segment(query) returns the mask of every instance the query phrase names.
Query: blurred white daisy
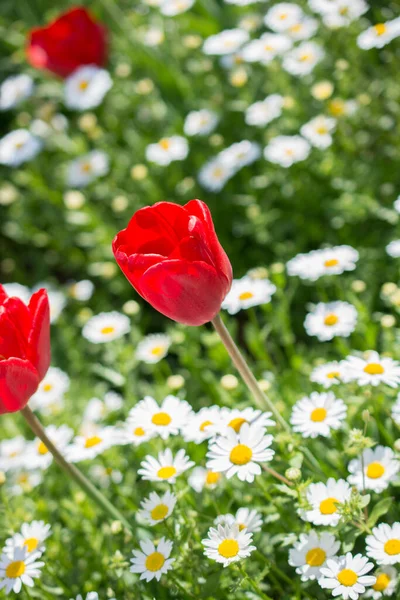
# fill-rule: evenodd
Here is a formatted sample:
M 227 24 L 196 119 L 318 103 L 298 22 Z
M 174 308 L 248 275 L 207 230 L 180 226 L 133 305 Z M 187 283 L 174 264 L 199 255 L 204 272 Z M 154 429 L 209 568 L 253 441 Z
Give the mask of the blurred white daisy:
M 312 311 L 308 313 L 304 322 L 304 326 L 306 331 L 309 336 L 316 336 L 319 341 L 328 341 L 337 336 L 348 337 L 354 330 L 356 326 L 358 313 L 355 307 L 349 303 L 338 301 L 327 303 L 319 303 L 314 307 Z
M 341 374 L 343 370 L 342 363 L 336 361 L 332 361 L 319 366 L 314 369 L 313 370 L 310 376 L 310 381 L 323 385 L 326 389 L 334 385 L 341 383 Z
M 167 354 L 172 341 L 170 336 L 166 334 L 150 334 L 141 340 L 137 345 L 135 353 L 136 359 L 144 362 L 148 364 L 153 364 L 157 363 L 164 358 Z
M 318 115 L 302 126 L 299 132 L 314 146 L 323 150 L 332 144 L 333 139 L 331 135 L 336 126 L 336 120 L 331 117 L 327 117 L 323 115 Z
M 19 435 L 11 439 L 5 439 L 0 442 L 0 471 L 6 472 L 19 469 L 23 464 L 25 460 L 28 443 L 24 437 Z
M 294 406 L 290 420 L 294 431 L 301 433 L 302 437 L 309 438 L 307 437 L 315 438 L 319 436 L 330 437 L 332 429 L 336 430 L 340 429 L 347 413 L 347 408 L 342 399 L 337 399 L 332 392 L 326 392 L 320 393 L 316 392 L 312 392 L 310 396 L 301 398 Z
M 4 289 L 9 297 L 17 297 L 22 300 L 26 304 L 28 304 L 31 296 L 31 293 L 29 288 L 25 286 L 15 282 L 12 283 L 2 284 Z
M 306 40 L 311 38 L 316 32 L 318 28 L 318 22 L 315 18 L 303 16 L 300 21 L 294 23 L 288 28 L 284 32 L 289 35 L 292 40 L 297 41 Z
M 195 491 L 199 493 L 205 488 L 209 490 L 214 490 L 220 483 L 222 479 L 221 473 L 212 471 L 199 466 L 194 468 L 191 472 L 188 478 L 188 483 Z
M 256 306 L 270 302 L 272 296 L 276 290 L 276 286 L 266 279 L 255 279 L 247 275 L 239 279 L 233 280 L 231 288 L 224 300 L 222 304 L 222 308 L 227 310 L 231 315 L 235 314 L 241 310 Z
M 140 517 L 142 518 L 151 525 L 155 525 L 165 520 L 169 516 L 171 515 L 177 501 L 176 495 L 170 491 L 166 491 L 161 497 L 156 492 L 152 492 L 148 498 L 144 499 L 141 503 Z
M 218 55 L 231 54 L 237 51 L 249 38 L 248 32 L 242 29 L 236 28 L 225 30 L 206 39 L 203 45 L 203 52 L 208 55 Z
M 123 442 L 127 444 L 131 443 L 135 446 L 138 446 L 143 443 L 146 442 L 156 435 L 153 429 L 151 430 L 145 430 L 142 424 L 137 421 L 135 415 L 130 414 L 127 419 L 125 423 L 123 428 L 122 433 Z
M 274 454 L 273 450 L 269 448 L 273 440 L 273 436 L 265 434 L 265 429 L 256 423 L 251 425 L 244 423 L 240 429 L 239 433 L 236 433 L 234 429 L 229 428 L 227 432 L 226 436 L 219 436 L 210 443 L 209 450 L 207 454 L 208 461 L 206 467 L 215 472 L 224 472 L 228 480 L 236 474 L 241 481 L 253 482 L 255 475 L 261 475 L 261 469 L 259 463 L 271 461 Z
M 343 372 L 341 376 L 344 382 L 356 381 L 360 386 L 367 385 L 375 386 L 384 383 L 389 386 L 395 388 L 400 384 L 400 366 L 399 362 L 387 357 L 380 357 L 376 351 L 371 351 L 365 354 L 366 358 L 362 358 L 358 356 L 349 356 L 342 362 Z
M 66 454 L 69 461 L 74 463 L 86 460 L 90 460 L 101 454 L 112 446 L 119 445 L 124 441 L 114 427 L 99 427 L 91 424 L 84 432 L 74 438 L 71 444 L 68 446 Z
M 168 16 L 175 16 L 185 12 L 191 8 L 194 4 L 195 0 L 162 0 L 160 7 L 160 11 L 163 15 Z
M 132 552 L 133 556 L 130 560 L 131 563 L 130 572 L 140 574 L 140 579 L 148 582 L 155 578 L 158 582 L 162 575 L 166 573 L 170 570 L 175 559 L 169 558 L 172 550 L 173 544 L 172 542 L 162 537 L 156 545 L 148 539 L 140 541 L 140 545 L 141 551 L 135 550 Z
M 303 17 L 303 12 L 300 6 L 293 3 L 283 2 L 274 5 L 269 9 L 264 18 L 264 21 L 267 26 L 274 31 L 279 32 L 284 32 L 297 23 L 299 23 Z
M 400 257 L 400 240 L 393 240 L 387 245 L 386 246 L 386 251 L 388 255 L 394 258 L 396 258 Z
M 86 279 L 84 280 L 78 281 L 70 285 L 68 291 L 70 296 L 75 300 L 82 302 L 87 302 L 92 297 L 94 290 L 94 285 L 92 281 Z
M 245 423 L 250 425 L 255 424 L 259 427 L 267 428 L 275 425 L 275 421 L 271 420 L 272 412 L 263 412 L 260 410 L 249 407 L 242 409 L 231 409 L 224 407 L 220 410 L 219 421 L 212 425 L 210 425 L 210 429 L 214 434 L 223 435 L 227 435 L 229 430 L 233 430 L 238 434 Z
M 147 396 L 142 400 L 130 411 L 129 416 L 135 423 L 143 427 L 144 430 L 158 434 L 161 438 L 165 440 L 171 435 L 177 435 L 185 426 L 192 413 L 192 408 L 187 402 L 169 394 L 159 405 L 154 398 Z
M 88 341 L 95 344 L 104 343 L 118 339 L 129 333 L 131 327 L 129 318 L 127 316 L 112 310 L 112 312 L 103 312 L 90 318 L 83 327 L 82 334 Z
M 186 423 L 183 427 L 182 430 L 183 439 L 187 442 L 192 442 L 199 444 L 215 435 L 215 431 L 219 431 L 221 424 L 220 406 L 212 406 L 210 407 L 203 407 L 196 413 L 192 413 L 188 418 Z
M 45 563 L 37 560 L 41 556 L 40 552 L 29 553 L 26 547 L 21 548 L 15 547 L 13 551 L 12 555 L 5 553 L 0 556 L 0 590 L 4 589 L 6 594 L 12 591 L 18 594 L 21 590 L 23 585 L 30 587 L 34 586 L 34 579 L 40 577 L 41 573 L 41 569 Z
M 221 152 L 218 157 L 222 164 L 225 164 L 235 171 L 240 169 L 247 165 L 251 164 L 259 158 L 261 154 L 261 151 L 259 145 L 248 140 L 243 140 L 243 141 L 235 143 L 230 146 Z
M 159 452 L 157 459 L 150 455 L 147 455 L 140 465 L 142 467 L 138 470 L 138 474 L 145 480 L 154 481 L 165 481 L 169 483 L 175 483 L 177 477 L 190 468 L 195 464 L 186 454 L 184 449 L 180 449 L 174 457 L 170 449 L 168 448 L 163 451 Z
M 399 579 L 396 569 L 390 566 L 381 567 L 373 573 L 376 578 L 376 583 L 365 593 L 365 598 L 371 598 L 374 600 L 379 600 L 386 596 L 392 596 L 396 590 Z
M 377 493 L 384 491 L 397 475 L 400 469 L 400 462 L 391 448 L 379 445 L 373 448 L 368 448 L 364 450 L 361 457 L 350 461 L 348 468 L 350 474 L 348 478 L 349 483 L 361 491 L 365 489 L 369 489 Z
M 70 162 L 67 171 L 67 185 L 70 187 L 83 187 L 91 183 L 98 178 L 107 174 L 109 170 L 109 158 L 105 152 L 95 150 Z
M 357 40 L 357 44 L 361 49 L 366 50 L 373 48 L 382 48 L 400 35 L 400 16 L 390 21 L 378 23 L 372 26 L 358 36 Z
M 108 417 L 111 413 L 121 409 L 124 402 L 123 397 L 119 394 L 113 391 L 109 391 L 104 396 L 103 401 L 98 398 L 91 398 L 86 405 L 83 417 L 83 422 L 94 423 L 102 420 Z
M 51 534 L 51 526 L 43 521 L 35 520 L 29 523 L 23 523 L 20 531 L 5 541 L 5 545 L 4 552 L 10 556 L 13 556 L 14 552 L 14 548 L 26 548 L 28 553 L 37 552 L 43 553 L 45 546 L 44 542 Z
M 395 201 L 394 204 L 394 208 L 396 211 L 396 212 L 400 213 L 400 194 Z
M 245 62 L 259 62 L 265 65 L 271 62 L 278 56 L 282 55 L 291 48 L 293 44 L 291 40 L 287 35 L 275 33 L 265 33 L 258 39 L 253 40 L 246 44 L 241 51 L 241 55 Z
M 60 401 L 62 402 L 63 395 L 68 391 L 70 384 L 70 377 L 63 371 L 56 367 L 50 367 L 45 376 L 40 383 L 38 389 L 30 400 L 30 408 L 33 410 L 50 410 Z
M 287 271 L 290 276 L 299 276 L 302 280 L 317 281 L 321 276 L 328 275 L 335 275 L 354 270 L 359 257 L 358 251 L 347 245 L 343 245 L 311 251 L 299 254 L 287 262 Z
M 52 455 L 44 443 L 38 438 L 29 443 L 28 444 L 24 463 L 24 467 L 28 469 L 47 469 L 53 461 L 53 457 Z M 66 454 L 66 449 L 74 434 L 72 429 L 65 425 L 58 426 L 50 425 L 45 428 L 45 433 L 50 440 L 62 454 Z
M 234 171 L 229 165 L 225 164 L 224 165 L 218 157 L 211 160 L 204 165 L 199 171 L 198 178 L 199 183 L 207 190 L 217 192 L 221 190 L 229 179 L 234 175 Z
M 12 167 L 17 167 L 26 162 L 32 159 L 38 154 L 42 147 L 42 141 L 26 129 L 17 129 L 7 134 L 2 138 L 0 140 L 0 164 Z
M 358 18 L 368 10 L 368 4 L 363 0 L 309 0 L 308 5 L 313 11 L 318 13 L 322 16 L 324 24 L 333 29 L 346 26 Z
M 99 600 L 99 597 L 97 592 L 91 591 L 93 592 L 89 592 L 85 597 L 85 598 L 80 594 L 79 593 L 76 597 L 76 600 Z M 73 600 L 72 598 L 71 600 Z
M 237 524 L 223 526 L 219 524 L 217 528 L 211 527 L 208 532 L 208 537 L 201 542 L 205 548 L 204 553 L 207 557 L 221 564 L 225 567 L 232 563 L 248 557 L 257 548 L 251 545 L 252 541 L 252 533 L 249 533 L 245 530 L 240 531 Z
M 301 76 L 311 73 L 316 65 L 322 60 L 325 54 L 323 49 L 316 43 L 312 41 L 304 41 L 285 55 L 283 61 L 283 68 L 291 74 Z
M 309 484 L 306 493 L 306 498 L 311 508 L 301 510 L 300 515 L 303 520 L 308 521 L 315 525 L 331 526 L 335 527 L 339 522 L 341 517 L 338 509 L 340 504 L 347 502 L 350 498 L 352 492 L 349 483 L 342 479 L 336 480 L 330 477 L 325 485 L 321 482 Z
M 184 137 L 176 135 L 173 136 L 162 138 L 159 142 L 151 144 L 146 147 L 145 154 L 147 160 L 162 166 L 168 166 L 171 162 L 183 160 L 187 157 L 189 150 L 188 142 Z
M 284 103 L 284 98 L 279 94 L 273 94 L 268 96 L 263 100 L 250 105 L 246 110 L 245 115 L 245 122 L 249 125 L 253 125 L 258 127 L 262 127 L 277 118 L 282 114 L 282 110 Z
M 33 92 L 34 86 L 32 78 L 25 74 L 10 76 L 4 80 L 0 86 L 0 110 L 8 110 L 19 106 L 23 101 L 31 96 Z
M 376 582 L 376 576 L 367 575 L 374 567 L 373 563 L 368 562 L 368 558 L 362 556 L 361 554 L 353 555 L 349 552 L 344 556 L 331 558 L 327 560 L 327 565 L 321 568 L 321 576 L 318 580 L 319 585 L 324 589 L 332 590 L 332 596 L 340 596 L 345 600 L 356 600 L 366 591 L 366 587 L 373 586 Z
M 34 488 L 41 484 L 43 477 L 42 471 L 38 470 L 33 471 L 21 469 L 16 470 L 18 471 L 10 471 L 7 475 L 7 493 L 11 496 L 19 496 L 25 494 L 30 494 Z
M 238 509 L 235 515 L 229 513 L 224 515 L 219 515 L 214 521 L 214 525 L 220 525 L 227 526 L 237 525 L 240 531 L 246 530 L 249 533 L 255 533 L 261 531 L 263 521 L 260 513 L 255 510 L 251 510 L 243 507 Z
M 155 47 L 161 44 L 165 39 L 165 35 L 163 30 L 157 27 L 149 26 L 145 31 L 143 35 L 143 42 L 145 46 L 151 47 Z
M 395 403 L 392 407 L 392 417 L 398 426 L 400 426 L 400 394 L 399 394 L 396 399 Z M 1 468 L 1 450 L 0 452 L 0 470 Z
M 98 67 L 94 65 L 84 65 L 75 70 L 65 81 L 64 94 L 64 100 L 65 104 L 68 108 L 82 111 L 94 108 L 100 105 L 107 92 L 111 89 L 113 82 L 107 70 Z
M 117 469 L 110 467 L 106 467 L 99 464 L 95 464 L 90 467 L 89 471 L 89 475 L 96 481 L 96 485 L 100 486 L 103 488 L 108 489 L 111 483 L 120 484 L 123 480 L 123 476 L 122 472 Z
M 367 556 L 376 561 L 380 565 L 392 565 L 400 563 L 400 522 L 396 522 L 391 525 L 383 523 L 373 528 L 371 534 L 367 536 L 366 540 L 367 552 L 366 550 Z
M 184 133 L 190 136 L 201 135 L 199 136 L 207 135 L 215 129 L 219 119 L 216 113 L 207 109 L 203 109 L 196 111 L 191 111 L 186 117 L 184 124 Z
M 296 571 L 301 577 L 302 581 L 319 579 L 321 575 L 321 568 L 325 566 L 327 560 L 337 555 L 340 546 L 340 542 L 336 540 L 334 535 L 326 532 L 318 533 L 315 530 L 311 530 L 307 533 L 301 533 L 299 539 L 289 551 L 289 565 L 296 567 Z
M 308 156 L 311 148 L 309 143 L 305 139 L 298 135 L 289 136 L 283 135 L 279 135 L 278 137 L 272 138 L 264 149 L 264 155 L 265 159 L 271 162 L 287 168 L 298 162 L 305 160 Z

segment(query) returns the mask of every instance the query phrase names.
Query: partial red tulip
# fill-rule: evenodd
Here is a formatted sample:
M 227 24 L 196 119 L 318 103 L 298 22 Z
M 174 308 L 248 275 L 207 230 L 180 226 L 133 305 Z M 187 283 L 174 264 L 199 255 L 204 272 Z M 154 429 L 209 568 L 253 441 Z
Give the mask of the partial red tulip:
M 41 69 L 46 69 L 62 77 L 67 77 L 80 66 L 87 65 L 103 66 L 107 59 L 107 32 L 104 26 L 96 22 L 84 7 L 75 7 L 61 15 L 54 21 L 47 26 L 33 29 L 30 33 L 27 50 L 28 60 L 32 66 Z
M 113 251 L 118 264 L 136 291 L 159 312 L 173 320 L 187 325 L 198 326 L 212 320 L 219 311 L 223 300 L 231 287 L 232 279 L 232 266 L 216 235 L 210 211 L 205 203 L 196 199 L 183 206 L 168 202 L 159 202 L 152 206 L 142 208 L 134 214 L 127 228 L 118 233 L 113 242 Z
M 24 408 L 44 377 L 50 364 L 50 313 L 47 293 L 43 288 L 32 295 L 28 305 L 25 305 L 18 297 L 8 297 L 3 287 L 0 284 L 0 414 L 15 412 Z

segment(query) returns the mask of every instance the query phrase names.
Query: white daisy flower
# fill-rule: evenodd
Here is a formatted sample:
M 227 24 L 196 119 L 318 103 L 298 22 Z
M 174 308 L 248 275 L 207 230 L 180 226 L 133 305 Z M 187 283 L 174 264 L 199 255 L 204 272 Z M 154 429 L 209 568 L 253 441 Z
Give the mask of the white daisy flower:
M 244 139 L 243 141 L 233 144 L 221 152 L 218 157 L 222 164 L 224 164 L 236 171 L 254 162 L 260 157 L 261 153 L 259 145 Z
M 208 55 L 220 55 L 231 54 L 237 51 L 249 38 L 249 33 L 242 29 L 236 28 L 225 30 L 206 39 L 203 45 L 203 52 Z
M 76 596 L 76 600 L 95 600 L 99 600 L 99 597 L 97 592 L 90 592 L 86 595 L 85 599 L 83 597 L 81 594 L 78 594 L 78 596 Z M 72 598 L 71 600 L 73 600 Z
M 273 440 L 273 436 L 265 434 L 265 429 L 256 423 L 251 425 L 244 423 L 240 429 L 239 434 L 230 428 L 227 432 L 227 436 L 219 436 L 216 440 L 211 442 L 207 455 L 208 461 L 206 467 L 215 472 L 225 472 L 228 480 L 236 474 L 241 481 L 253 482 L 255 475 L 261 474 L 261 468 L 258 463 L 267 462 L 271 460 L 274 454 L 273 450 L 269 448 Z
M 170 336 L 166 334 L 149 334 L 137 344 L 135 355 L 137 359 L 148 364 L 153 364 L 157 363 L 164 358 L 167 354 L 172 341 Z
M 223 164 L 221 160 L 218 157 L 211 160 L 204 165 L 199 171 L 198 178 L 199 183 L 207 190 L 217 192 L 224 188 L 226 183 L 234 174 L 234 170 L 229 165 Z
M 311 148 L 309 143 L 305 139 L 298 135 L 289 136 L 283 135 L 279 135 L 278 137 L 272 138 L 264 149 L 264 156 L 267 161 L 277 164 L 283 167 L 287 168 L 298 162 L 305 160 L 309 155 Z
M 31 96 L 33 92 L 34 86 L 32 78 L 25 74 L 10 76 L 3 81 L 0 87 L 0 111 L 8 110 L 19 106 L 23 101 Z
M 111 413 L 121 409 L 124 402 L 122 396 L 113 391 L 109 391 L 104 395 L 104 399 L 103 401 L 98 398 L 91 398 L 88 402 L 85 409 L 83 417 L 83 422 L 88 423 L 96 423 L 108 417 Z
M 70 187 L 84 187 L 98 178 L 107 174 L 109 170 L 109 158 L 105 152 L 95 150 L 70 162 L 68 167 L 67 176 L 67 185 Z
M 75 300 L 82 302 L 87 302 L 92 297 L 94 290 L 94 285 L 92 281 L 86 279 L 74 283 L 70 285 L 69 290 L 68 290 L 71 297 Z
M 185 12 L 191 8 L 194 4 L 195 0 L 163 0 L 160 6 L 160 11 L 163 15 L 168 16 L 175 16 Z
M 184 137 L 176 135 L 167 138 L 163 138 L 156 143 L 153 143 L 147 146 L 145 151 L 146 159 L 151 162 L 155 163 L 162 166 L 168 166 L 171 162 L 183 160 L 187 157 L 189 150 L 188 142 Z
M 386 246 L 386 251 L 388 255 L 394 258 L 399 258 L 400 256 L 400 240 L 393 240 L 387 245 Z
M 131 327 L 130 321 L 128 317 L 116 311 L 110 312 L 103 312 L 89 319 L 83 328 L 82 335 L 89 341 L 95 344 L 104 343 L 118 339 L 122 337 L 130 331 Z
M 267 27 L 277 32 L 286 32 L 289 28 L 302 20 L 303 16 L 303 12 L 300 6 L 293 3 L 283 2 L 273 5 L 268 11 L 265 16 L 264 21 Z
M 297 41 L 307 40 L 311 38 L 316 32 L 318 28 L 318 21 L 314 18 L 303 16 L 301 20 L 297 22 L 292 24 L 285 32 L 292 40 Z
M 0 590 L 4 589 L 6 594 L 13 592 L 18 594 L 21 590 L 23 585 L 30 587 L 34 586 L 34 579 L 39 577 L 41 573 L 40 569 L 44 566 L 44 562 L 39 562 L 37 559 L 41 556 L 40 552 L 29 553 L 26 547 L 21 548 L 15 547 L 12 556 L 5 553 L 0 556 Z
M 213 111 L 206 109 L 195 111 L 191 111 L 186 117 L 184 124 L 184 133 L 190 136 L 194 136 L 198 135 L 202 136 L 210 134 L 215 128 L 219 120 L 218 115 Z
M 214 520 L 214 525 L 220 525 L 227 526 L 237 525 L 240 531 L 246 530 L 247 533 L 255 533 L 261 531 L 263 521 L 260 513 L 255 510 L 251 510 L 247 508 L 239 508 L 235 515 L 230 514 L 220 515 Z
M 162 575 L 166 573 L 170 570 L 175 559 L 169 559 L 173 546 L 172 542 L 162 537 L 156 546 L 150 539 L 140 541 L 141 551 L 136 550 L 132 551 L 133 557 L 130 561 L 131 563 L 130 572 L 140 574 L 140 580 L 144 579 L 148 582 L 155 578 L 158 582 Z
M 392 417 L 395 422 L 399 427 L 400 425 L 400 393 L 397 397 L 395 404 L 392 407 Z M 1 449 L 0 451 L 0 470 L 1 468 Z M 1 448 L 1 443 L 0 446 Z
M 324 24 L 331 28 L 337 28 L 350 25 L 349 24 L 358 18 L 368 10 L 368 4 L 363 0 L 309 0 L 309 7 L 314 11 L 322 15 Z
M 31 493 L 34 488 L 41 484 L 43 480 L 43 473 L 39 470 L 34 471 L 22 470 L 12 471 L 7 475 L 7 493 L 11 496 L 18 496 Z
M 400 35 L 400 18 L 398 17 L 390 21 L 383 23 L 379 23 L 369 28 L 358 36 L 357 40 L 357 44 L 361 49 L 366 50 L 373 48 L 382 48 Z
M 123 480 L 123 476 L 122 472 L 118 470 L 111 467 L 106 467 L 102 465 L 96 465 L 90 466 L 89 472 L 90 476 L 96 481 L 96 484 L 106 489 L 109 489 L 111 483 L 120 484 Z
M 35 136 L 26 129 L 17 129 L 7 134 L 2 138 L 0 140 L 0 164 L 12 167 L 17 167 L 26 162 L 32 159 L 38 154 L 42 147 L 42 142 Z
M 262 101 L 257 102 L 251 105 L 246 109 L 245 116 L 245 122 L 249 125 L 260 127 L 262 127 L 277 118 L 282 114 L 282 110 L 284 103 L 284 98 L 279 94 L 273 94 L 268 96 Z
M 367 550 L 366 552 L 368 557 L 374 560 L 380 565 L 392 565 L 400 563 L 400 522 L 396 522 L 391 525 L 382 523 L 372 529 L 372 534 L 367 536 L 366 540 Z
M 45 549 L 45 545 L 44 543 L 51 534 L 51 526 L 43 521 L 37 521 L 35 520 L 30 523 L 23 523 L 20 532 L 5 541 L 5 545 L 4 552 L 10 556 L 14 556 L 14 548 L 26 548 L 28 554 L 35 552 L 43 553 Z
M 311 73 L 316 65 L 324 58 L 325 52 L 319 45 L 312 41 L 304 41 L 295 48 L 287 53 L 284 57 L 283 62 L 283 68 L 292 75 L 303 76 Z
M 86 460 L 90 460 L 101 454 L 112 446 L 119 445 L 124 442 L 119 433 L 114 427 L 99 427 L 91 425 L 80 435 L 76 436 L 70 445 L 67 450 L 67 457 L 69 461 L 74 463 Z
M 14 283 L 2 284 L 4 289 L 9 297 L 16 297 L 22 300 L 26 304 L 28 304 L 31 296 L 31 293 L 29 288 L 16 282 Z
M 376 582 L 376 576 L 367 575 L 374 567 L 373 563 L 368 562 L 368 558 L 362 556 L 361 554 L 353 555 L 349 552 L 344 556 L 328 559 L 326 566 L 321 568 L 321 576 L 318 580 L 319 585 L 324 589 L 331 589 L 333 597 L 340 596 L 345 600 L 356 600 L 366 591 L 366 587 L 373 586 Z
M 209 407 L 204 407 L 196 413 L 192 413 L 188 418 L 186 424 L 183 426 L 182 431 L 183 439 L 187 442 L 192 442 L 199 444 L 213 436 L 221 428 L 221 412 L 219 406 L 213 406 Z
M 293 44 L 291 39 L 287 35 L 275 33 L 265 33 L 258 39 L 250 41 L 241 51 L 241 55 L 245 62 L 259 62 L 265 65 L 270 63 L 278 56 L 280 56 L 290 49 Z
M 41 469 L 43 470 L 48 468 L 54 460 L 52 455 L 44 443 L 38 438 L 36 439 L 29 443 L 28 442 L 25 460 L 23 466 L 27 469 Z M 66 454 L 66 449 L 74 434 L 73 430 L 67 426 L 63 425 L 58 427 L 51 425 L 45 428 L 46 435 L 62 454 Z
M 400 213 L 400 194 L 395 201 L 394 204 L 394 208 L 396 211 L 396 212 Z M 4 288 L 4 285 L 3 286 Z
M 169 394 L 159 405 L 154 398 L 147 396 L 142 400 L 130 411 L 129 415 L 130 419 L 141 426 L 146 431 L 153 432 L 159 435 L 162 439 L 166 440 L 171 435 L 178 435 L 180 430 L 184 428 L 188 420 L 192 415 L 192 408 L 187 402 Z
M 188 482 L 191 487 L 199 494 L 205 488 L 209 490 L 213 490 L 219 485 L 222 480 L 222 476 L 221 473 L 212 471 L 199 466 L 194 468 L 188 478 Z
M 171 450 L 168 448 L 163 451 L 159 452 L 157 459 L 150 455 L 147 455 L 141 463 L 138 473 L 144 480 L 155 481 L 166 481 L 170 483 L 175 483 L 177 477 L 196 464 L 186 455 L 184 448 L 179 450 L 175 457 L 172 454 Z
M 163 30 L 157 27 L 150 27 L 145 30 L 143 38 L 143 42 L 145 46 L 151 47 L 155 47 L 161 44 L 165 39 L 165 35 Z
M 142 424 L 139 423 L 134 415 L 130 415 L 127 420 L 125 424 L 121 433 L 124 444 L 133 444 L 134 446 L 138 446 L 143 443 L 148 441 L 152 438 L 155 437 L 156 433 L 153 429 L 151 430 L 145 430 Z
M 255 279 L 247 275 L 239 279 L 233 280 L 231 288 L 224 300 L 222 304 L 222 308 L 227 310 L 231 315 L 235 314 L 241 310 L 260 305 L 269 303 L 276 290 L 276 286 L 266 279 Z
M 210 433 L 226 436 L 230 430 L 234 430 L 238 434 L 245 423 L 250 425 L 255 424 L 259 427 L 266 428 L 277 424 L 271 419 L 272 413 L 270 412 L 265 412 L 249 407 L 242 409 L 230 409 L 225 407 L 220 410 L 219 421 L 212 425 L 210 425 Z
M 333 385 L 341 383 L 341 375 L 343 371 L 342 362 L 333 361 L 324 364 L 315 368 L 312 372 L 309 379 L 313 382 L 321 384 L 325 388 L 329 388 Z
M 111 88 L 113 84 L 112 80 L 108 71 L 97 66 L 93 65 L 85 65 L 78 68 L 65 80 L 64 95 L 64 100 L 65 104 L 68 108 L 82 111 L 94 108 L 101 104 L 106 94 Z
M 169 516 L 171 515 L 177 501 L 176 495 L 170 491 L 166 491 L 161 497 L 156 492 L 152 492 L 148 498 L 144 499 L 141 503 L 141 507 L 140 516 L 151 525 L 155 525 L 165 520 Z
M 21 468 L 25 460 L 28 443 L 23 436 L 17 436 L 11 439 L 6 439 L 0 442 L 0 471 L 7 472 Z
M 308 485 L 306 497 L 311 508 L 300 511 L 300 515 L 303 520 L 311 522 L 315 525 L 332 526 L 336 526 L 339 522 L 341 517 L 338 509 L 339 505 L 347 502 L 350 498 L 352 492 L 349 483 L 342 479 L 336 480 L 330 477 L 326 484 L 320 482 Z
M 321 568 L 326 566 L 327 560 L 337 555 L 340 546 L 340 542 L 336 540 L 335 536 L 326 532 L 318 533 L 311 529 L 308 533 L 304 533 L 300 534 L 299 541 L 297 541 L 289 552 L 289 565 L 296 567 L 296 571 L 301 577 L 302 581 L 319 579 L 321 575 Z
M 358 313 L 355 307 L 349 303 L 338 301 L 327 303 L 318 303 L 309 314 L 308 313 L 304 322 L 304 326 L 308 335 L 317 337 L 319 341 L 328 341 L 337 336 L 348 337 L 354 330 L 356 326 Z
M 366 385 L 378 386 L 381 382 L 395 389 L 400 383 L 400 366 L 399 362 L 387 357 L 380 357 L 376 351 L 371 351 L 366 354 L 366 358 L 362 358 L 357 356 L 348 356 L 342 363 L 343 369 L 342 378 L 344 382 L 355 381 L 361 386 Z
M 340 429 L 347 413 L 347 408 L 342 399 L 337 399 L 332 392 L 326 392 L 320 393 L 316 392 L 312 392 L 309 397 L 304 397 L 297 402 L 294 406 L 290 420 L 294 431 L 301 433 L 302 437 L 306 438 L 310 437 L 315 438 L 319 436 L 330 437 L 332 429 L 336 430 Z
M 351 485 L 356 486 L 358 490 L 370 489 L 377 493 L 384 491 L 395 477 L 400 469 L 400 463 L 392 449 L 379 445 L 373 448 L 368 448 L 363 451 L 362 458 L 353 459 L 349 464 L 348 469 L 350 473 L 348 480 Z
M 297 255 L 286 264 L 287 271 L 290 276 L 299 276 L 302 280 L 317 281 L 321 276 L 328 275 L 334 275 L 341 274 L 346 271 L 351 271 L 355 269 L 359 256 L 359 252 L 350 246 L 344 245 L 315 250 L 306 253 Z
M 329 117 L 325 117 L 323 114 L 315 117 L 301 127 L 300 132 L 313 146 L 322 149 L 329 147 L 332 143 L 333 139 L 331 134 L 334 130 L 336 126 L 336 119 Z
M 202 543 L 205 548 L 204 553 L 207 557 L 221 564 L 225 567 L 232 563 L 248 557 L 257 548 L 251 545 L 253 535 L 245 530 L 239 531 L 239 527 L 236 524 L 223 526 L 219 524 L 217 528 L 211 527 L 208 532 L 208 538 L 202 540 Z
M 60 401 L 68 390 L 70 385 L 70 377 L 63 371 L 56 367 L 50 367 L 44 378 L 40 383 L 38 389 L 30 400 L 30 408 L 33 410 L 37 410 L 50 409 Z
M 390 566 L 380 567 L 374 574 L 376 578 L 376 583 L 365 593 L 365 598 L 371 598 L 374 600 L 379 600 L 385 596 L 392 596 L 396 590 L 398 583 L 398 575 L 396 569 Z

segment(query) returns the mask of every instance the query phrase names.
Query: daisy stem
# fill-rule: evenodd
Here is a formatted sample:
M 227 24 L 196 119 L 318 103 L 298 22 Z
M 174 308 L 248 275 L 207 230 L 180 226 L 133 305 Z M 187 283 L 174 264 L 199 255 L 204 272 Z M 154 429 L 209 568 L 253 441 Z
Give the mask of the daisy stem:
M 244 568 L 241 564 L 238 564 L 239 570 L 242 576 L 243 576 L 243 580 L 247 580 L 253 589 L 262 599 L 267 600 L 272 600 L 272 598 L 266 594 L 261 590 L 257 584 L 247 573 Z
M 279 473 L 274 469 L 263 464 L 261 465 L 264 470 L 265 471 L 286 485 L 290 487 L 292 487 L 294 483 L 290 481 L 285 477 Z
M 218 315 L 211 321 L 214 327 L 221 339 L 225 347 L 240 375 L 252 394 L 257 406 L 264 411 L 266 407 L 272 412 L 283 429 L 289 432 L 291 431 L 288 424 L 271 401 L 260 388 L 256 379 L 249 367 L 245 359 L 241 353 L 219 315 Z
M 93 501 L 114 520 L 120 521 L 131 536 L 133 532 L 131 525 L 119 511 L 76 467 L 65 459 L 47 435 L 43 427 L 37 418 L 27 405 L 25 408 L 20 411 L 29 426 L 33 432 L 43 443 L 49 452 L 53 455 L 54 459 L 67 475 L 72 478 Z

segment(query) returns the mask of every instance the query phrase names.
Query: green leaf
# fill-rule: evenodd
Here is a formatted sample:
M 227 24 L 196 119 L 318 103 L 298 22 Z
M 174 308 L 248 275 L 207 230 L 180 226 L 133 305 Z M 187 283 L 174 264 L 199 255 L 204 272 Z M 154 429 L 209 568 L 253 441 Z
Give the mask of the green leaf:
M 393 497 L 389 497 L 383 499 L 377 503 L 371 513 L 367 522 L 368 527 L 373 527 L 376 523 L 380 517 L 386 514 L 390 508 L 393 502 Z

